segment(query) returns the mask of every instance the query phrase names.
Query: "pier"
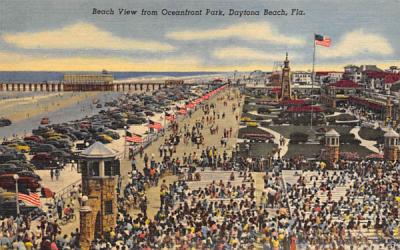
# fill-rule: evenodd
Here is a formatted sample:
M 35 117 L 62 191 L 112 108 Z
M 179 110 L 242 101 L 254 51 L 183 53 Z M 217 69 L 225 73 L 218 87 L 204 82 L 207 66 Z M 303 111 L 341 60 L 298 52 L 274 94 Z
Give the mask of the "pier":
M 0 91 L 7 92 L 52 92 L 75 91 L 81 92 L 88 91 L 119 91 L 123 92 L 128 91 L 151 91 L 159 89 L 171 87 L 179 85 L 188 84 L 181 80 L 166 80 L 162 82 L 121 82 L 121 81 L 109 83 L 80 83 L 52 82 L 40 82 L 42 83 L 34 82 L 30 83 L 22 82 L 0 82 Z

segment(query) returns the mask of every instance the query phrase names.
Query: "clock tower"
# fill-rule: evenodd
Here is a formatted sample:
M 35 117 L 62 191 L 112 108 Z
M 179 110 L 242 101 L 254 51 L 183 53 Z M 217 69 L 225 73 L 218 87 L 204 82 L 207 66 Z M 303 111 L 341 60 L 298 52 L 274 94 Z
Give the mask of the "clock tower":
M 292 99 L 291 90 L 290 71 L 288 56 L 288 53 L 286 53 L 286 58 L 284 62 L 284 66 L 282 70 L 281 89 L 281 100 L 288 100 Z

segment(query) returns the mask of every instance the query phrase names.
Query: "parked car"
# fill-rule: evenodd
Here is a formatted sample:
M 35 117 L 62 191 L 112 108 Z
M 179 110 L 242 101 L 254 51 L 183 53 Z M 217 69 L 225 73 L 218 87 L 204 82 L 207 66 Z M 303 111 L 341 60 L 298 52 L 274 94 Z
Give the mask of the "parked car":
M 14 173 L 12 174 L 14 174 L 25 169 L 21 168 L 23 167 L 19 167 L 14 164 L 10 163 L 2 163 L 4 164 L 0 164 L 0 174 Z
M 0 163 L 5 163 L 11 160 L 26 160 L 26 158 L 24 154 L 18 153 L 6 152 L 8 153 L 2 154 L 0 156 Z
M 17 173 L 20 177 L 22 176 L 35 178 L 37 181 L 41 181 L 42 180 L 40 176 L 33 172 L 32 171 L 28 171 L 24 170 L 25 171 L 21 171 Z
M 17 166 L 18 167 L 22 168 L 24 170 L 33 171 L 35 170 L 35 166 L 29 162 L 27 161 L 15 160 L 11 160 L 5 163 L 12 164 L 13 164 Z
M 31 149 L 31 153 L 50 152 L 57 150 L 57 147 L 53 145 L 49 144 L 41 144 L 39 145 L 38 146 Z
M 43 153 L 38 153 L 35 155 L 33 157 L 30 162 L 38 169 L 45 169 L 58 168 L 59 166 L 57 165 L 56 158 L 48 153 L 42 152 Z
M 19 152 L 26 153 L 30 152 L 30 148 L 27 144 L 19 142 L 15 142 L 17 143 L 13 143 L 6 145 L 9 147 L 14 149 Z
M 24 138 L 24 141 L 34 141 L 39 143 L 43 142 L 43 137 L 38 135 L 31 135 L 33 136 L 28 136 Z
M 0 127 L 10 126 L 12 123 L 10 119 L 2 118 L 0 118 Z
M 99 135 L 95 135 L 94 134 L 93 139 L 101 142 L 105 144 L 110 143 L 111 143 L 113 139 L 109 136 L 105 134 L 97 134 Z
M 21 192 L 25 190 L 29 189 L 33 192 L 40 187 L 39 181 L 36 178 L 28 176 L 20 176 L 18 180 L 18 188 Z M 14 174 L 1 174 L 0 177 L 0 187 L 7 190 L 10 190 L 15 191 L 16 181 L 14 178 Z
M 120 135 L 116 132 L 109 130 L 108 130 L 103 133 L 109 136 L 113 139 L 116 140 L 120 139 Z
M 0 216 L 3 217 L 8 217 L 12 216 L 15 217 L 17 216 L 16 205 L 16 196 L 15 192 L 3 192 L 1 193 L 0 194 Z M 23 201 L 19 201 L 19 206 L 20 214 L 25 215 L 30 215 L 33 220 L 46 215 L 46 214 L 41 208 L 34 206 L 30 206 L 24 202 Z

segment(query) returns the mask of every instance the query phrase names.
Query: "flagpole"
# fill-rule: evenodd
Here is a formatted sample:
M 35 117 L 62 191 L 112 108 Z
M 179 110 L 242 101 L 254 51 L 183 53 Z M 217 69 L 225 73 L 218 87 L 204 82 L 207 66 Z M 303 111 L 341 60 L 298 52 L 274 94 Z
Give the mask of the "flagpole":
M 312 79 L 311 90 L 311 112 L 310 127 L 312 131 L 313 121 L 313 96 L 314 80 L 315 62 L 316 47 L 315 38 L 316 34 L 314 32 L 313 43 L 313 57 L 312 70 L 311 81 Z

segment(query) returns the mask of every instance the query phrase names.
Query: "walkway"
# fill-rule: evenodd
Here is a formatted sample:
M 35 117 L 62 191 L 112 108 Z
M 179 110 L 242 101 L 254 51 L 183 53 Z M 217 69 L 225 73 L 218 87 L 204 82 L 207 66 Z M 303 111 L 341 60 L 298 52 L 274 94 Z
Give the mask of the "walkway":
M 258 128 L 263 130 L 273 135 L 274 137 L 274 143 L 278 145 L 280 145 L 280 139 L 282 136 L 285 140 L 284 139 L 284 144 L 283 146 L 279 146 L 280 152 L 280 156 L 283 157 L 288 152 L 288 148 L 290 139 L 284 137 L 279 133 L 269 128 L 267 128 L 259 126 Z M 278 157 L 278 153 L 275 153 L 274 158 L 277 159 Z
M 176 153 L 172 156 L 181 158 L 185 152 L 187 154 L 196 152 L 197 155 L 201 155 L 201 151 L 208 146 L 216 146 L 221 154 L 224 150 L 230 155 L 236 144 L 236 136 L 238 131 L 239 125 L 235 118 L 236 114 L 240 115 L 241 107 L 234 112 L 232 112 L 232 104 L 234 103 L 237 105 L 238 100 L 228 101 L 227 107 L 223 106 L 223 101 L 217 101 L 217 98 L 223 96 L 228 96 L 227 92 L 231 90 L 228 88 L 215 96 L 211 99 L 205 102 L 210 104 L 212 103 L 216 104 L 216 111 L 221 114 L 225 112 L 225 119 L 217 119 L 216 122 L 219 128 L 219 133 L 216 135 L 211 135 L 209 128 L 209 125 L 204 124 L 204 130 L 202 131 L 204 138 L 204 145 L 197 149 L 196 145 L 189 144 L 185 145 L 181 142 L 176 148 Z M 160 206 L 160 186 L 152 187 L 146 191 L 149 202 L 147 212 L 150 218 L 156 214 Z M 164 139 L 160 138 L 154 142 L 143 151 L 149 156 L 154 155 L 154 157 L 157 162 L 161 160 L 159 156 L 159 146 L 164 143 Z M 201 120 L 203 113 L 199 110 L 192 114 L 192 117 L 179 121 L 180 128 L 186 124 L 191 127 L 196 123 L 194 122 Z M 129 181 L 128 174 L 131 168 L 129 160 L 122 161 L 121 176 L 124 176 L 123 183 L 123 187 Z M 232 137 L 228 140 L 226 149 L 220 146 L 220 141 L 224 128 L 228 129 L 232 126 Z M 167 184 L 172 183 L 177 180 L 177 176 L 166 176 L 159 181 L 160 184 L 164 178 L 166 180 Z M 138 170 L 142 172 L 144 165 L 143 160 L 137 156 L 136 157 Z M 168 130 L 166 139 L 172 133 Z M 243 104 L 243 99 L 239 101 Z
M 360 137 L 359 135 L 360 127 L 358 126 L 355 127 L 350 130 L 351 135 L 352 134 L 354 134 L 355 138 L 356 139 L 361 141 L 361 143 L 360 145 L 366 148 L 375 153 L 380 153 L 379 149 L 376 146 L 375 148 L 376 141 L 368 140 L 366 140 Z

